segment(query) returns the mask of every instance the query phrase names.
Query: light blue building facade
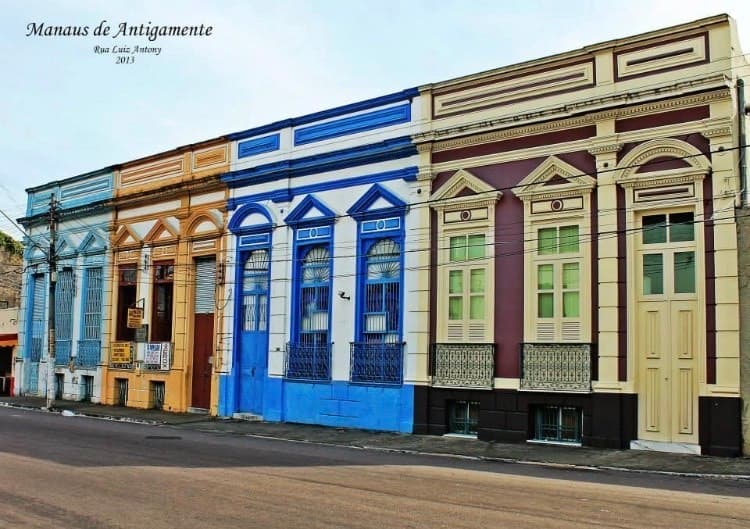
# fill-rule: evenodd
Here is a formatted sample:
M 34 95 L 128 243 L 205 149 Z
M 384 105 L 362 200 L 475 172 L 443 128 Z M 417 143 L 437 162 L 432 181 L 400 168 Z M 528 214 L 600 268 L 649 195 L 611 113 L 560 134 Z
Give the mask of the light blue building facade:
M 106 283 L 110 281 L 108 267 L 109 230 L 112 222 L 113 169 L 108 168 L 29 189 L 26 216 L 20 220 L 28 235 L 25 239 L 25 264 L 19 326 L 19 347 L 22 353 L 16 364 L 16 393 L 22 395 L 46 395 L 50 363 L 48 353 L 48 308 L 50 232 L 50 208 L 52 197 L 56 201 L 57 231 L 56 241 L 57 273 L 55 300 L 56 354 L 53 368 L 56 399 L 99 401 L 101 382 L 101 354 L 106 325 L 105 319 L 109 303 Z
M 419 179 L 418 154 L 410 138 L 423 121 L 416 88 L 229 135 L 232 145 L 231 171 L 221 178 L 230 186 L 228 257 L 223 357 L 217 367 L 220 373 L 219 415 L 252 414 L 268 420 L 410 432 L 413 426 L 415 384 L 426 382 L 417 376 L 425 371 L 427 351 L 414 346 L 423 340 L 410 340 L 406 328 L 412 334 L 428 333 L 427 313 L 419 305 L 427 289 L 419 262 L 426 257 L 429 236 L 424 223 L 428 208 L 418 206 L 429 194 L 429 181 Z

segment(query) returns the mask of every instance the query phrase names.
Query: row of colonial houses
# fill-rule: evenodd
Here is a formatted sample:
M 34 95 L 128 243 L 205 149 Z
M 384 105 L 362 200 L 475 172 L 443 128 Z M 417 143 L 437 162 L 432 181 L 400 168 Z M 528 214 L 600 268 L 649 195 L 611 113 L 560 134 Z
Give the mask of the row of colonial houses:
M 53 382 L 56 398 L 281 421 L 417 433 L 471 435 L 485 440 L 554 442 L 606 447 L 634 447 L 733 455 L 741 453 L 739 220 L 745 203 L 743 62 L 732 19 L 722 15 L 527 62 L 423 86 L 226 135 L 29 189 L 24 283 L 14 392 L 43 395 Z M 55 358 L 48 358 L 50 206 L 54 198 L 56 228 Z

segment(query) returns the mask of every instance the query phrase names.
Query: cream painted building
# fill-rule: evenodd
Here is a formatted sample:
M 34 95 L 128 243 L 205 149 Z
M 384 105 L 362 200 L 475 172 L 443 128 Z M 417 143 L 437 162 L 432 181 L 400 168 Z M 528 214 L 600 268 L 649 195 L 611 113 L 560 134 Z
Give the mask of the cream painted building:
M 420 178 L 432 182 L 432 353 L 431 380 L 415 397 L 425 405 L 415 411 L 415 431 L 433 433 L 476 433 L 483 439 L 548 442 L 735 455 L 741 451 L 738 265 L 736 211 L 744 184 L 739 175 L 738 78 L 744 65 L 733 20 L 722 15 L 636 36 L 592 45 L 570 52 L 420 87 L 425 114 L 433 116 L 427 130 L 415 138 L 422 156 Z

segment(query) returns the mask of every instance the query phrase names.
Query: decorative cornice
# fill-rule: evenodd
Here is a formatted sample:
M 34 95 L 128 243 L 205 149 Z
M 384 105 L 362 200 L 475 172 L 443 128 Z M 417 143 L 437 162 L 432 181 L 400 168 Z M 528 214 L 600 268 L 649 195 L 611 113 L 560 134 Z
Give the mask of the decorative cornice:
M 625 188 L 630 188 L 637 189 L 654 187 L 669 186 L 692 183 L 705 179 L 705 172 L 693 170 L 686 173 L 684 170 L 675 170 L 674 174 L 663 174 L 667 172 L 660 172 L 658 176 L 654 177 L 648 173 L 637 173 L 633 176 L 618 180 L 618 184 Z
M 415 142 L 424 142 L 443 136 L 470 134 L 473 130 L 480 133 L 474 135 L 435 141 L 432 146 L 432 152 L 437 152 L 487 143 L 523 136 L 533 135 L 595 124 L 597 122 L 638 116 L 703 105 L 732 98 L 730 90 L 725 87 L 702 93 L 638 104 L 632 102 L 642 94 L 629 92 L 608 98 L 591 98 L 579 103 L 572 103 L 548 110 L 508 116 L 492 120 L 486 120 L 415 135 Z M 576 117 L 554 120 L 554 114 L 570 114 L 573 109 L 583 109 L 603 104 L 616 105 L 626 101 L 630 106 L 610 109 Z M 724 75 L 718 75 L 700 80 L 707 82 L 725 82 Z M 665 96 L 666 90 L 651 89 L 647 91 Z M 500 128 L 509 124 L 511 127 L 481 133 L 482 129 Z M 532 122 L 525 125 L 513 127 L 523 121 Z M 543 119 L 550 121 L 538 122 Z
M 732 130 L 731 126 L 726 126 L 724 127 L 720 127 L 706 130 L 701 133 L 705 138 L 710 139 L 719 137 L 730 136 L 732 135 Z
M 623 145 L 622 143 L 614 143 L 612 144 L 599 145 L 588 149 L 588 153 L 594 156 L 619 152 L 622 149 Z

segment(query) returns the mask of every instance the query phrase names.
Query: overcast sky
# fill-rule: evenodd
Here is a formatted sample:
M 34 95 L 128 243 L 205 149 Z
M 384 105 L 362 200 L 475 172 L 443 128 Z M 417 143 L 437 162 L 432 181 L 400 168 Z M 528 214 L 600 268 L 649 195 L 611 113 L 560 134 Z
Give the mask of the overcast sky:
M 460 0 L 415 0 L 205 1 L 148 1 L 4 0 L 0 32 L 0 156 L 0 209 L 14 219 L 24 214 L 27 188 L 231 132 L 428 83 L 540 57 L 721 13 L 728 13 L 736 19 L 745 53 L 750 51 L 750 1 L 634 0 L 617 4 L 610 1 Z M 115 32 L 119 23 L 166 25 L 203 24 L 214 28 L 210 37 L 161 37 L 151 44 L 145 37 L 95 37 L 90 32 L 105 19 Z M 135 64 L 116 64 L 112 55 L 94 53 L 94 46 L 161 46 L 160 56 L 135 55 Z M 28 24 L 90 26 L 88 37 L 26 36 Z M 0 229 L 18 238 L 21 234 L 0 215 Z

